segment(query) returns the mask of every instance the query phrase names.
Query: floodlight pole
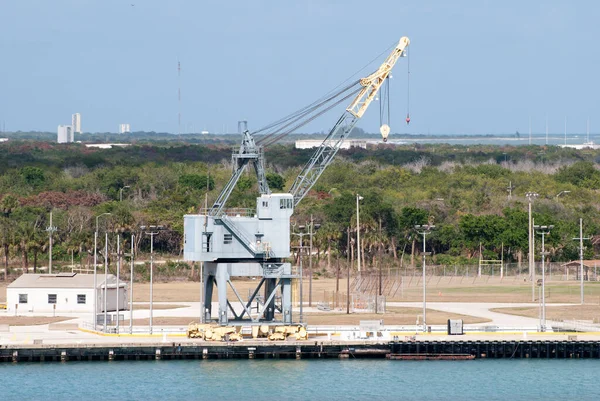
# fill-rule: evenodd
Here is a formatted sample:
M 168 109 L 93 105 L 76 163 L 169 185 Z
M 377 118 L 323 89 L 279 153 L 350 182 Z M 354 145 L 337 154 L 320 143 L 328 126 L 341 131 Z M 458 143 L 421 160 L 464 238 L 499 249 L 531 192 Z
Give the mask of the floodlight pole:
M 150 266 L 150 306 L 149 310 L 150 314 L 149 319 L 149 334 L 153 334 L 153 239 L 155 235 L 159 233 L 159 231 L 151 231 L 149 232 L 145 232 L 146 235 L 150 235 L 151 239 L 151 243 Z M 150 226 L 148 228 L 153 229 L 157 229 L 161 230 L 162 226 Z M 141 230 L 146 230 L 146 226 L 141 226 Z
M 96 217 L 96 229 L 94 235 L 94 276 L 93 280 L 94 284 L 94 289 L 93 312 L 93 328 L 95 332 L 97 329 L 97 248 L 98 226 L 98 219 L 105 215 L 109 215 L 112 213 L 102 213 Z
M 116 332 L 118 335 L 120 329 L 119 318 L 120 305 L 119 303 L 120 299 L 119 295 L 120 289 L 120 268 L 121 264 L 120 243 L 120 234 L 117 233 L 117 257 L 116 292 Z
M 423 332 L 427 332 L 426 313 L 426 255 L 427 257 L 426 248 L 426 235 L 431 233 L 431 230 L 435 229 L 435 226 L 427 224 L 428 225 L 415 225 L 414 227 L 417 231 L 417 232 L 423 236 L 423 259 L 422 263 L 423 275 Z
M 104 266 L 105 264 L 104 279 L 104 294 L 103 298 L 104 314 L 104 322 L 103 331 L 106 332 L 107 318 L 107 294 L 108 266 L 108 232 L 105 232 L 105 250 L 104 257 L 105 261 Z
M 52 272 L 52 258 L 53 236 L 53 232 L 57 231 L 57 227 L 53 226 L 53 218 L 52 211 L 50 211 L 49 224 L 49 225 L 46 229 L 46 230 L 49 234 L 49 258 L 48 273 L 51 274 Z
M 130 334 L 133 334 L 133 293 L 134 271 L 134 236 L 132 233 L 131 238 L 131 245 L 130 278 L 130 326 L 129 328 Z
M 583 261 L 584 255 L 584 251 L 583 240 L 587 240 L 591 239 L 587 237 L 583 237 L 582 218 L 580 218 L 580 227 L 579 238 L 574 238 L 574 240 L 579 240 L 579 245 L 580 267 L 580 302 L 583 306 L 584 302 L 584 281 L 583 277 L 584 273 L 584 265 Z
M 528 192 L 524 195 L 528 198 L 528 224 L 529 238 L 528 242 L 529 248 L 529 255 L 528 259 L 529 263 L 529 273 L 532 283 L 532 302 L 535 302 L 535 275 L 534 254 L 533 243 L 534 239 L 532 219 L 532 202 L 539 194 L 532 192 Z
M 544 226 L 535 225 L 533 229 L 540 230 L 536 232 L 541 235 L 542 241 L 542 249 L 541 253 L 542 261 L 542 304 L 541 319 L 540 330 L 545 333 L 546 329 L 546 318 L 545 295 L 545 259 L 547 254 L 548 254 L 545 250 L 545 235 L 550 234 L 550 230 L 552 230 L 554 225 Z

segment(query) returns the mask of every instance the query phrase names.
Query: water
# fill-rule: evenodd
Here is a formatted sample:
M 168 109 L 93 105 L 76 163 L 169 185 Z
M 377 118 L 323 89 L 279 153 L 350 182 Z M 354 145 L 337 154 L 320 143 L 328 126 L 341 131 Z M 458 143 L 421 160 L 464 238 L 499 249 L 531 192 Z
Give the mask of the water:
M 200 399 L 255 400 L 415 400 L 552 400 L 561 399 L 598 400 L 600 396 L 597 374 L 600 364 L 600 360 L 528 360 L 423 361 L 335 360 L 224 360 L 84 362 L 0 364 L 0 388 L 2 400 L 37 400 L 41 399 L 88 400 L 171 400 L 184 401 Z

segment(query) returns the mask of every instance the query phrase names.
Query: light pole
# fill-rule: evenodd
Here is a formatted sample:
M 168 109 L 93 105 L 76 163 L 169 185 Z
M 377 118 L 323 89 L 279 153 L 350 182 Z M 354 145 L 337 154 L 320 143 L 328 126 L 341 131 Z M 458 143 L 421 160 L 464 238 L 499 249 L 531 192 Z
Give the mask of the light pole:
M 303 323 L 303 267 L 302 260 L 303 240 L 303 236 L 310 234 L 301 232 L 298 233 L 294 232 L 291 234 L 299 236 L 300 240 L 299 245 L 299 264 L 300 286 L 299 290 L 300 294 L 300 323 Z M 306 227 L 303 225 L 299 225 L 299 229 L 302 230 Z M 295 222 L 292 226 L 295 227 Z
M 94 285 L 94 290 L 93 313 L 93 328 L 95 332 L 97 328 L 97 270 L 97 248 L 98 226 L 98 219 L 105 215 L 109 215 L 112 213 L 103 213 L 95 217 L 96 221 L 95 231 L 94 236 L 94 275 L 93 279 Z
M 48 273 L 51 274 L 52 272 L 52 254 L 53 236 L 53 232 L 57 231 L 57 227 L 53 226 L 52 219 L 52 211 L 50 211 L 50 218 L 49 225 L 46 229 L 46 230 L 49 234 L 49 262 Z
M 361 256 L 360 229 L 359 204 L 359 201 L 365 199 L 357 193 L 356 196 L 356 202 L 357 224 L 357 264 L 358 262 L 357 268 L 359 275 L 361 271 Z
M 427 332 L 426 315 L 426 258 L 427 254 L 426 249 L 426 235 L 431 233 L 431 230 L 435 229 L 434 225 L 425 224 L 427 225 L 415 225 L 414 227 L 417 232 L 423 236 L 423 260 L 422 264 L 423 272 L 423 332 Z
M 529 273 L 532 283 L 532 302 L 535 302 L 535 277 L 534 254 L 534 250 L 532 244 L 533 240 L 532 217 L 532 201 L 540 195 L 534 192 L 528 192 L 524 195 L 528 198 L 528 229 L 529 237 L 528 239 L 529 255 L 528 259 L 529 263 Z
M 107 318 L 107 288 L 108 282 L 107 284 L 108 274 L 108 233 L 109 232 L 105 231 L 105 242 L 104 263 L 105 267 L 104 276 L 104 293 L 103 298 L 104 320 L 103 331 L 106 332 Z
M 568 190 L 565 190 L 561 191 L 555 196 L 557 200 L 558 200 L 558 199 L 561 195 L 570 193 L 572 191 Z
M 582 218 L 580 218 L 580 225 L 579 238 L 573 238 L 573 240 L 579 240 L 580 266 L 580 302 L 582 306 L 584 303 L 584 279 L 583 281 L 584 267 L 583 261 L 584 255 L 584 251 L 583 240 L 587 240 L 591 239 L 587 237 L 583 237 Z
M 120 325 L 119 321 L 120 303 L 120 299 L 119 295 L 120 291 L 120 269 L 121 263 L 120 240 L 120 235 L 121 234 L 117 233 L 117 251 L 116 255 L 117 257 L 116 292 L 116 333 L 119 334 Z
M 131 187 L 129 186 L 125 186 L 119 189 L 119 200 L 121 203 L 122 199 L 122 193 L 124 189 L 129 188 Z
M 314 230 L 318 230 L 320 228 L 320 224 L 314 223 L 312 213 L 310 223 L 306 223 L 309 228 L 309 286 L 309 307 L 312 307 L 312 280 L 313 276 L 312 263 L 313 241 Z
M 133 332 L 133 291 L 134 269 L 134 240 L 135 238 L 133 234 L 131 236 L 131 243 L 130 264 L 130 303 L 129 307 L 130 311 L 130 325 L 129 330 L 131 335 Z
M 550 234 L 550 231 L 555 227 L 552 225 L 535 225 L 534 229 L 538 231 L 536 232 L 542 236 L 542 248 L 541 252 L 542 262 L 542 296 L 541 331 L 544 332 L 546 325 L 545 300 L 545 259 L 548 252 L 545 252 L 545 235 Z
M 153 330 L 153 240 L 154 236 L 158 234 L 159 230 L 163 229 L 163 226 L 156 226 L 153 225 L 149 226 L 140 226 L 141 230 L 146 230 L 147 227 L 152 231 L 147 232 L 143 232 L 147 235 L 150 235 L 151 241 L 150 269 L 150 303 L 149 330 L 149 334 L 152 334 Z M 153 232 L 152 230 L 157 230 Z

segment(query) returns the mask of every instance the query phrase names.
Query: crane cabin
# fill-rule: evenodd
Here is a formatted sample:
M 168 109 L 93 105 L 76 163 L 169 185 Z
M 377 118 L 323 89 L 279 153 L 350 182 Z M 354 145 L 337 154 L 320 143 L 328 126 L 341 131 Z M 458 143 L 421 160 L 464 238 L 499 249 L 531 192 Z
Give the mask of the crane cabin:
M 220 261 L 283 258 L 290 257 L 290 218 L 293 212 L 293 196 L 288 193 L 261 194 L 257 199 L 255 210 L 235 208 L 229 209 L 223 209 L 222 214 L 213 217 L 207 213 L 184 216 L 184 259 L 191 261 L 214 262 Z

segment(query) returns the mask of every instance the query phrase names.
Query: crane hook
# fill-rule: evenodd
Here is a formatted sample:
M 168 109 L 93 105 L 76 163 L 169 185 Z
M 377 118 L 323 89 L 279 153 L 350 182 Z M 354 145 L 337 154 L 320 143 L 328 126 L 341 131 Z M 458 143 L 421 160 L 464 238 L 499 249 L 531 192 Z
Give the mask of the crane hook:
M 406 124 L 409 125 L 410 121 L 410 116 L 408 113 L 406 119 Z

